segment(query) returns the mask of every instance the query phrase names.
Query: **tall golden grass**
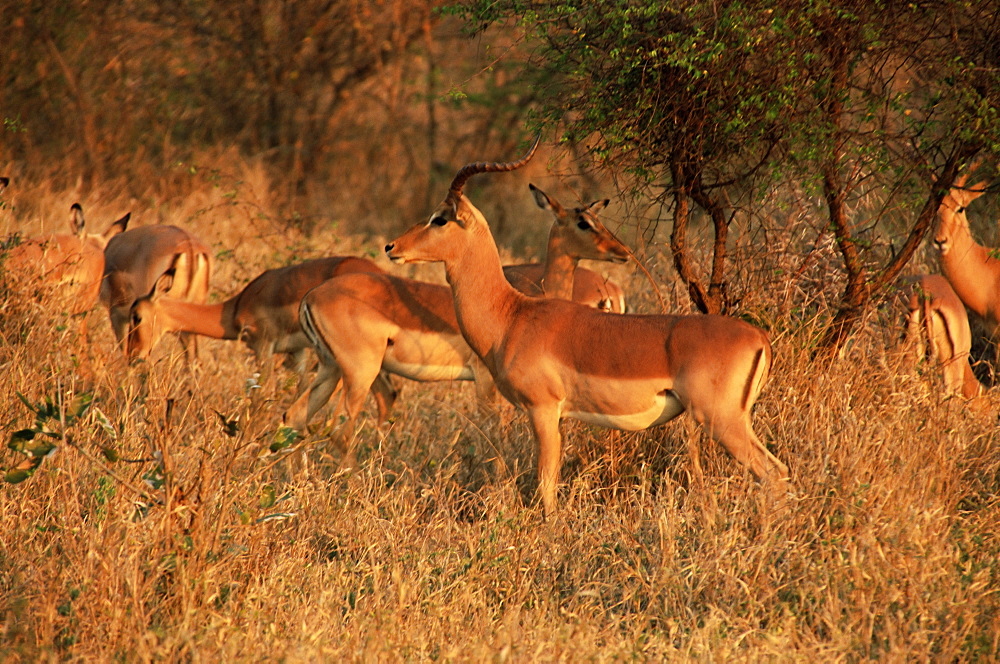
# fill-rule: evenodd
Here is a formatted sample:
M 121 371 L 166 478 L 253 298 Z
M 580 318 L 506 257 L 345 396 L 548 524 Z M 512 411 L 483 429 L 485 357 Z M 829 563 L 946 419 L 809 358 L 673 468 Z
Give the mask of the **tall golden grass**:
M 893 344 L 899 330 L 892 314 L 874 315 L 839 358 L 820 363 L 810 358 L 823 321 L 822 278 L 778 268 L 761 250 L 744 275 L 746 313 L 771 328 L 777 362 L 755 413 L 755 429 L 792 469 L 794 497 L 776 514 L 754 480 L 685 418 L 646 433 L 614 433 L 568 421 L 560 511 L 547 522 L 533 501 L 535 451 L 525 420 L 508 411 L 500 424 L 481 420 L 469 384 L 405 384 L 391 425 L 381 434 L 369 422 L 359 434 L 360 470 L 343 475 L 321 427 L 296 446 L 272 452 L 294 376 L 268 394 L 256 394 L 251 354 L 239 343 L 204 341 L 199 366 L 188 370 L 169 338 L 149 365 L 129 368 L 115 350 L 103 310 L 90 313 L 89 344 L 73 321 L 24 295 L 5 293 L 0 310 L 0 415 L 6 434 L 36 424 L 19 394 L 32 404 L 50 398 L 62 413 L 82 394 L 93 394 L 93 406 L 76 422 L 47 422 L 61 436 L 55 453 L 25 482 L 0 487 L 0 660 L 554 661 L 656 659 L 820 661 L 873 659 L 950 661 L 994 659 L 1000 654 L 1000 525 L 997 496 L 1000 469 L 994 396 L 972 409 L 959 400 L 941 401 L 941 380 L 932 367 L 912 367 Z M 345 253 L 380 255 L 381 239 L 344 234 L 323 223 L 309 237 L 287 232 L 261 172 L 241 162 L 171 197 L 134 200 L 115 190 L 94 190 L 82 204 L 96 228 L 131 208 L 135 224 L 170 222 L 193 229 L 216 249 L 215 290 L 221 299 L 264 269 L 317 255 Z M 65 214 L 75 195 L 40 182 L 21 182 L 0 211 L 0 230 L 31 233 Z M 689 310 L 666 264 L 653 247 L 646 253 L 669 308 Z M 644 276 L 618 270 L 635 311 L 656 311 L 659 306 Z M 513 218 L 537 219 L 523 182 L 512 175 Z M 4 469 L 24 461 L 21 453 L 3 450 Z M 430 267 L 420 276 L 441 279 Z

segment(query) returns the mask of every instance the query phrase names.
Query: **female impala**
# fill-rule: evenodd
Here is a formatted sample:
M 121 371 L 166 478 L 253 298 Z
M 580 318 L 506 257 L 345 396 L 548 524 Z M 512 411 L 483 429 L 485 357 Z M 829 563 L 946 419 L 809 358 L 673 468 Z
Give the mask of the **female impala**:
M 431 216 L 385 247 L 389 257 L 396 262 L 444 262 L 462 335 L 493 376 L 500 392 L 516 406 L 527 411 L 538 444 L 539 488 L 546 515 L 555 511 L 561 452 L 560 419 L 565 416 L 608 427 L 639 430 L 667 421 L 688 410 L 732 455 L 764 481 L 782 489 L 788 468 L 767 450 L 752 431 L 749 412 L 768 375 L 773 353 L 766 333 L 750 324 L 724 316 L 607 315 L 571 302 L 527 297 L 510 287 L 502 275 L 498 251 L 485 218 L 461 192 L 467 179 L 478 173 L 511 171 L 524 165 L 533 154 L 538 140 L 528 153 L 515 163 L 473 163 L 459 170 L 442 205 Z
M 460 333 L 449 287 L 386 275 L 354 274 L 334 278 L 310 292 L 303 300 L 300 317 L 304 331 L 313 340 L 321 365 L 312 388 L 286 412 L 286 421 L 301 429 L 328 400 L 343 377 L 344 392 L 339 406 L 346 412 L 347 422 L 339 442 L 344 443 L 352 433 L 369 387 L 381 369 L 417 381 L 475 380 L 481 403 L 493 390 L 492 382 Z M 596 305 L 606 297 L 603 280 L 595 274 L 575 266 L 580 258 L 621 262 L 627 259 L 629 252 L 595 216 L 607 203 L 594 203 L 583 208 L 567 210 L 533 186 L 537 203 L 552 214 L 554 221 L 549 237 L 542 282 L 549 296 L 569 298 L 579 292 Z M 537 292 L 537 283 L 530 280 L 531 271 L 515 266 L 503 269 L 509 280 Z M 601 287 L 590 290 L 575 291 L 573 274 L 592 274 Z
M 125 215 L 113 223 L 100 235 L 86 233 L 83 209 L 76 203 L 71 207 L 70 224 L 71 234 L 54 234 L 27 240 L 11 249 L 3 263 L 6 272 L 21 281 L 33 279 L 54 297 L 64 302 L 68 312 L 75 315 L 88 312 L 97 302 L 105 265 L 104 249 L 109 240 L 125 230 L 131 214 Z
M 918 359 L 929 357 L 940 365 L 944 376 L 946 394 L 960 394 L 968 400 L 983 393 L 983 387 L 972 371 L 969 361 L 971 346 L 971 331 L 965 308 L 946 278 L 940 275 L 920 275 L 903 279 L 900 294 L 907 307 L 907 339 L 913 344 Z
M 151 293 L 136 300 L 131 309 L 126 351 L 130 360 L 146 359 L 157 342 L 165 332 L 180 332 L 220 339 L 242 339 L 253 351 L 258 362 L 262 364 L 262 384 L 271 376 L 270 357 L 277 353 L 287 354 L 286 366 L 296 371 L 300 377 L 298 392 L 305 388 L 306 352 L 310 344 L 299 323 L 299 305 L 305 293 L 332 277 L 353 272 L 381 273 L 382 269 L 368 259 L 349 257 L 327 257 L 266 271 L 254 279 L 239 293 L 226 301 L 215 304 L 199 304 L 169 297 L 170 275 L 161 276 Z M 389 381 L 384 378 L 375 382 L 373 390 L 378 403 L 380 418 L 385 419 L 396 395 Z
M 533 184 L 528 184 L 537 205 L 552 214 L 555 222 L 550 232 L 547 248 L 546 262 L 542 264 L 523 264 L 504 267 L 505 276 L 514 287 L 527 295 L 551 297 L 570 300 L 612 313 L 625 313 L 624 293 L 619 285 L 588 269 L 578 267 L 579 260 L 586 258 L 624 262 L 629 258 L 628 250 L 605 229 L 595 231 L 594 221 L 598 213 L 609 204 L 610 200 L 595 201 L 584 207 L 568 210 Z
M 995 339 L 1000 328 L 1000 260 L 994 257 L 993 250 L 978 244 L 972 238 L 966 213 L 967 206 L 986 191 L 986 183 L 982 182 L 969 187 L 964 186 L 970 173 L 966 173 L 956 180 L 948 195 L 943 199 L 938 212 L 939 222 L 935 236 L 934 243 L 939 252 L 941 268 L 955 292 L 967 308 L 980 317 L 988 328 Z
M 156 225 L 130 230 L 111 239 L 105 250 L 105 268 L 100 290 L 100 299 L 108 309 L 113 331 L 119 344 L 124 343 L 133 302 L 150 291 L 162 275 L 169 273 L 172 277 L 169 292 L 171 297 L 204 304 L 208 294 L 211 265 L 211 251 L 204 243 L 186 231 L 174 226 L 162 226 Z M 189 349 L 183 333 L 180 338 L 188 351 L 189 358 L 197 351 L 193 343 Z

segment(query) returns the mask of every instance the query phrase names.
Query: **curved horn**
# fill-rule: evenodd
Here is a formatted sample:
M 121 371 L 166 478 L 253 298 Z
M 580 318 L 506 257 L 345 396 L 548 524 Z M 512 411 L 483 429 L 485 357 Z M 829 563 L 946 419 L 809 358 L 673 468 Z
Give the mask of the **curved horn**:
M 532 157 L 540 141 L 540 133 L 526 154 L 517 161 L 503 163 L 497 162 L 477 162 L 469 164 L 460 169 L 456 175 L 450 187 L 450 193 L 457 197 L 461 195 L 465 183 L 474 175 L 482 173 L 503 172 L 515 170 L 525 165 Z

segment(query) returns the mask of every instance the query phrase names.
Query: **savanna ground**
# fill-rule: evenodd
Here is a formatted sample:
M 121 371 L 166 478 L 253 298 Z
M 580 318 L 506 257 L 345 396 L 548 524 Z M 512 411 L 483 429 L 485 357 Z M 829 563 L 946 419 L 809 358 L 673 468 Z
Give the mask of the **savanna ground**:
M 202 341 L 199 365 L 189 371 L 169 338 L 149 366 L 129 368 L 115 349 L 104 311 L 90 312 L 89 345 L 73 321 L 28 296 L 6 293 L 0 309 L 0 420 L 6 434 L 35 426 L 35 415 L 24 403 L 54 402 L 57 451 L 27 481 L 0 487 L 0 659 L 11 660 L 553 661 L 675 659 L 813 661 L 994 659 L 1000 650 L 1000 511 L 996 497 L 1000 473 L 995 395 L 974 406 L 941 398 L 941 378 L 928 367 L 912 368 L 899 350 L 896 314 L 875 312 L 838 359 L 818 361 L 811 354 L 838 285 L 823 273 L 823 256 L 786 266 L 774 248 L 791 239 L 742 237 L 744 313 L 772 332 L 776 366 L 753 415 L 756 431 L 792 470 L 793 497 L 776 513 L 756 482 L 685 417 L 647 433 L 612 433 L 568 421 L 559 513 L 546 522 L 534 500 L 534 448 L 524 417 L 507 411 L 501 425 L 484 425 L 469 384 L 403 384 L 391 425 L 378 432 L 369 420 L 359 435 L 360 470 L 341 474 L 320 426 L 296 447 L 281 449 L 280 415 L 291 400 L 296 378 L 284 372 L 277 389 L 256 394 L 252 355 L 239 343 Z M 385 238 L 421 217 L 388 220 L 382 236 L 344 236 L 332 220 L 320 220 L 306 237 L 282 227 L 263 175 L 240 161 L 221 159 L 182 198 L 136 201 L 118 191 L 95 189 L 82 202 L 93 231 L 132 208 L 134 226 L 165 221 L 193 229 L 216 249 L 214 298 L 227 297 L 264 269 L 323 254 L 379 255 Z M 42 180 L 11 188 L 0 216 L 0 233 L 61 229 L 75 193 Z M 530 203 L 524 174 L 510 174 L 497 188 L 529 223 L 508 232 L 504 246 L 540 246 L 548 219 Z M 669 310 L 690 311 L 660 245 L 650 244 L 643 255 Z M 632 311 L 660 310 L 645 276 L 634 269 L 597 267 L 626 285 Z M 83 394 L 93 403 L 76 421 L 60 422 Z M 2 467 L 14 468 L 25 455 L 5 448 Z M 614 208 L 605 215 L 613 229 L 626 214 Z M 429 267 L 418 275 L 441 281 L 440 267 Z M 492 203 L 471 191 L 488 216 Z

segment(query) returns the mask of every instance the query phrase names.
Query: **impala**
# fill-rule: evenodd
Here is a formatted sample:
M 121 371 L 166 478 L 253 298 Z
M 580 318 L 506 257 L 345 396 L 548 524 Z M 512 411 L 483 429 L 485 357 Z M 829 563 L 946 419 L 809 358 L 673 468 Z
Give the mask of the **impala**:
M 485 218 L 462 192 L 465 182 L 474 174 L 515 170 L 529 161 L 538 142 L 515 163 L 472 163 L 459 170 L 442 205 L 432 215 L 386 246 L 387 255 L 395 262 L 443 262 L 462 334 L 492 375 L 501 394 L 527 413 L 538 445 L 539 490 L 546 515 L 555 512 L 562 443 L 558 424 L 564 416 L 611 428 L 639 430 L 668 421 L 686 410 L 733 456 L 780 495 L 788 477 L 788 468 L 764 447 L 751 428 L 750 411 L 768 376 L 773 355 L 767 333 L 747 323 L 723 316 L 607 315 L 568 301 L 527 297 L 514 289 L 504 280 L 497 248 Z
M 112 238 L 125 230 L 130 217 L 130 213 L 112 223 L 103 234 L 90 234 L 86 232 L 83 210 L 76 202 L 71 208 L 69 222 L 71 234 L 53 234 L 26 240 L 9 251 L 4 262 L 5 271 L 19 279 L 35 279 L 54 296 L 66 302 L 69 312 L 75 315 L 88 312 L 97 302 L 105 265 L 104 248 Z M 80 332 L 86 332 L 85 322 Z
M 942 201 L 938 211 L 939 222 L 936 232 L 934 243 L 939 253 L 942 271 L 957 295 L 965 306 L 983 320 L 995 341 L 1000 328 L 1000 261 L 992 255 L 992 250 L 976 243 L 971 234 L 965 208 L 986 191 L 986 183 L 982 182 L 969 187 L 965 187 L 969 172 L 958 178 L 949 192 Z
M 343 410 L 347 419 L 337 443 L 346 446 L 373 380 L 381 369 L 416 381 L 475 380 L 480 403 L 486 402 L 493 391 L 492 381 L 460 333 L 450 290 L 447 286 L 425 283 L 384 274 L 350 274 L 330 280 L 304 296 L 300 318 L 304 331 L 313 341 L 321 364 L 312 388 L 287 411 L 285 420 L 297 428 L 304 428 L 313 415 L 326 404 L 342 378 L 345 387 L 337 408 Z M 574 289 L 573 275 L 592 274 L 602 287 L 581 293 L 595 305 L 605 298 L 602 278 L 575 265 L 581 258 L 622 262 L 629 256 L 628 251 L 595 216 L 607 203 L 598 202 L 568 211 L 535 187 L 531 188 L 539 205 L 553 216 L 541 281 L 550 296 L 569 298 L 579 292 Z M 509 280 L 537 292 L 538 286 L 528 278 L 532 271 L 515 266 L 504 269 Z M 623 297 L 617 306 L 624 309 Z M 353 460 L 348 449 L 347 463 Z
M 971 344 L 971 331 L 965 307 L 945 277 L 938 275 L 921 275 L 902 279 L 901 295 L 907 307 L 907 338 L 914 346 L 918 359 L 929 357 L 940 365 L 944 376 L 945 390 L 947 394 L 959 394 L 968 399 L 983 394 L 983 387 L 974 374 L 969 363 Z
M 620 286 L 585 268 L 578 268 L 579 260 L 588 258 L 618 262 L 626 262 L 631 254 L 603 225 L 598 226 L 597 215 L 610 203 L 608 199 L 593 202 L 586 206 L 568 210 L 533 184 L 528 184 L 538 206 L 552 214 L 554 221 L 548 240 L 546 260 L 545 264 L 525 264 L 504 267 L 505 276 L 514 287 L 527 295 L 551 297 L 574 301 L 599 309 L 615 313 L 625 313 L 624 293 Z
M 130 360 L 146 359 L 164 332 L 180 332 L 230 340 L 241 339 L 250 347 L 262 369 L 264 383 L 271 376 L 270 357 L 278 353 L 287 355 L 286 365 L 300 376 L 298 394 L 305 386 L 306 352 L 311 346 L 299 323 L 299 305 L 304 294 L 333 276 L 354 272 L 382 273 L 382 269 L 368 259 L 349 257 L 327 257 L 266 271 L 259 275 L 237 294 L 223 302 L 215 304 L 201 304 L 169 297 L 170 275 L 161 276 L 150 293 L 136 300 L 132 305 L 126 343 L 126 352 Z M 380 419 L 385 419 L 396 395 L 390 383 L 384 379 L 375 382 L 373 390 L 378 404 Z
M 100 290 L 100 301 L 108 308 L 112 329 L 118 342 L 123 348 L 133 302 L 143 295 L 149 293 L 162 275 L 171 274 L 169 293 L 172 297 L 202 304 L 207 299 L 211 266 L 211 251 L 204 243 L 186 231 L 174 226 L 155 225 L 130 230 L 110 239 L 105 250 L 105 268 Z M 183 332 L 180 339 L 191 359 L 196 349 L 195 344 L 189 345 Z

